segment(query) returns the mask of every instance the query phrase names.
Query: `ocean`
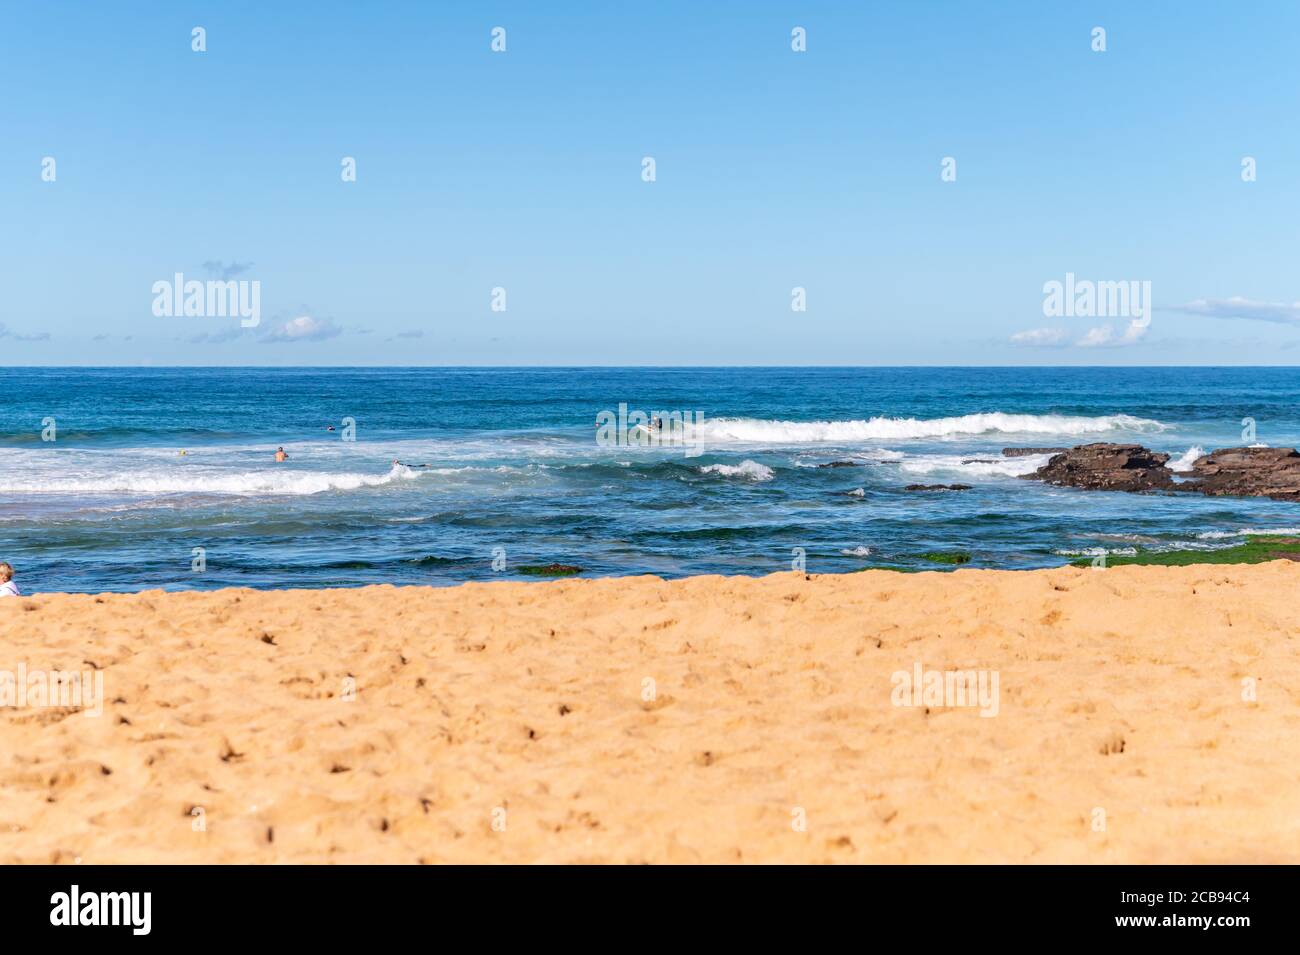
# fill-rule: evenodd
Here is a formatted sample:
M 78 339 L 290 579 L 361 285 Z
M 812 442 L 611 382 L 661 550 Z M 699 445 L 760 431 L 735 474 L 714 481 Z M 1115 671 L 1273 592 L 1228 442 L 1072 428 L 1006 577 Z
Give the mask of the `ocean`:
M 810 573 L 849 572 L 872 566 L 937 569 L 924 553 L 964 551 L 973 567 L 1030 568 L 1060 565 L 1080 555 L 1148 548 L 1224 547 L 1262 530 L 1300 533 L 1300 507 L 1276 501 L 1080 491 L 1023 481 L 1047 456 L 1003 457 L 1001 448 L 1124 440 L 1171 453 L 1178 469 L 1202 450 L 1253 443 L 1290 447 L 1300 443 L 1299 368 L 609 368 L 0 368 L 0 558 L 14 564 L 23 592 L 319 587 L 532 579 L 527 568 L 559 563 L 581 567 L 583 575 L 759 575 L 788 570 L 799 559 Z M 680 412 L 695 424 L 687 445 L 645 446 L 634 412 Z M 971 484 L 965 491 L 908 491 L 907 484 Z

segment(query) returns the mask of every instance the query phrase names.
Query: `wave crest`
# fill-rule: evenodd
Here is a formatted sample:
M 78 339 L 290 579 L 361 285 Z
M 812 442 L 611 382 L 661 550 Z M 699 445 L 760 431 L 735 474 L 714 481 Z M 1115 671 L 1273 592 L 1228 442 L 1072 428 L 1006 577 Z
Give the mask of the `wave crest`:
M 875 417 L 868 419 L 805 422 L 743 418 L 706 419 L 696 427 L 696 437 L 710 442 L 789 443 L 847 442 L 971 436 L 990 434 L 1067 435 L 1096 434 L 1119 430 L 1142 433 L 1163 431 L 1168 427 L 1158 421 L 1122 414 L 1091 417 L 1059 415 L 1012 414 L 992 412 L 932 419 Z
M 1052 454 L 1041 454 L 999 459 L 969 459 L 958 456 L 941 455 L 921 456 L 904 460 L 899 467 L 903 472 L 923 475 L 938 471 L 951 471 L 971 477 L 1022 477 L 1033 473 L 1050 460 Z
M 708 465 L 700 468 L 701 473 L 710 474 L 716 474 L 727 477 L 735 477 L 758 481 L 767 481 L 773 479 L 775 473 L 770 467 L 751 460 L 744 460 L 739 465 L 717 464 Z
M 405 467 L 393 466 L 386 474 L 370 475 L 352 472 L 253 471 L 226 474 L 186 474 L 184 469 L 169 474 L 150 474 L 146 472 L 120 472 L 92 478 L 67 478 L 43 477 L 38 481 L 1 485 L 0 492 L 39 493 L 120 493 L 150 495 L 182 493 L 242 496 L 275 495 L 309 495 L 334 490 L 348 490 L 386 485 L 396 481 L 418 479 L 419 473 Z

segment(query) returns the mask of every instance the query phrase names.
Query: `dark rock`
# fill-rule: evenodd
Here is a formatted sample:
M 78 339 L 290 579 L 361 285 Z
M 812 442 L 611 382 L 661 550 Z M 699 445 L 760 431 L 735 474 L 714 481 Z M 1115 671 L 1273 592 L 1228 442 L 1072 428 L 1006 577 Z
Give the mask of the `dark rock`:
M 1139 491 L 1170 489 L 1175 486 L 1172 473 L 1166 466 L 1169 456 L 1163 453 L 1153 452 L 1137 444 L 1094 443 L 1075 447 L 1053 456 L 1046 465 L 1026 477 L 1039 479 L 1054 485 L 1104 490 Z
M 905 486 L 905 490 L 910 491 L 962 491 L 971 489 L 972 485 L 962 484 L 935 484 L 931 485 L 921 484 L 910 484 Z
M 1134 491 L 1165 490 L 1214 496 L 1256 496 L 1288 501 L 1300 501 L 1300 454 L 1293 448 L 1223 448 L 1200 457 L 1193 463 L 1191 471 L 1175 476 L 1166 466 L 1169 455 L 1151 451 L 1139 445 L 1099 443 L 1074 447 L 1052 457 L 1046 465 L 1027 477 L 1056 485 L 1095 489 Z
M 1065 452 L 1070 449 L 1063 447 L 1024 447 L 1020 448 L 1003 448 L 1001 452 L 1003 456 L 1010 457 L 1015 457 L 1035 455 L 1049 453 L 1055 454 Z
M 831 468 L 852 467 L 863 466 L 864 462 L 848 460 L 837 460 L 832 462 L 822 463 L 815 466 L 818 468 Z
M 1300 501 L 1300 456 L 1294 448 L 1227 448 L 1200 457 L 1194 462 L 1189 478 L 1179 486 L 1180 490 L 1194 491 L 1211 496 L 1260 496 L 1281 500 Z

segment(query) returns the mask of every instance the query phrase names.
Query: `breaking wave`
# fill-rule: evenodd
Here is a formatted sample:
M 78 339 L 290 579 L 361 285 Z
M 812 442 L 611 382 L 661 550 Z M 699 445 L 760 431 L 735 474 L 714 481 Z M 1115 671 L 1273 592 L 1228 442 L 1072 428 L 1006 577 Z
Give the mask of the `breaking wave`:
M 394 465 L 386 474 L 377 475 L 349 472 L 259 471 L 219 474 L 201 474 L 185 473 L 185 468 L 165 475 L 154 472 L 119 472 L 84 478 L 42 477 L 0 485 L 0 492 L 35 493 L 119 493 L 149 495 L 183 493 L 243 496 L 270 495 L 311 495 L 333 490 L 348 490 L 386 485 L 397 481 L 418 479 L 420 472 Z
M 931 419 L 874 417 L 869 419 L 808 422 L 735 418 L 706 419 L 696 426 L 696 438 L 710 442 L 739 442 L 761 444 L 788 444 L 936 438 L 993 434 L 1057 435 L 1068 436 L 1123 431 L 1146 433 L 1163 431 L 1168 427 L 1158 421 L 1123 414 L 1092 417 L 1059 415 L 1012 414 L 992 412 Z
M 735 477 L 757 481 L 768 481 L 774 477 L 774 472 L 770 467 L 751 460 L 744 460 L 739 465 L 715 464 L 704 466 L 700 468 L 701 473 L 710 474 L 715 474 L 727 477 Z
M 1171 458 L 1167 465 L 1170 470 L 1176 472 L 1189 472 L 1197 458 L 1201 457 L 1205 452 L 1201 446 L 1197 445 L 1190 448 L 1183 454 L 1175 458 Z

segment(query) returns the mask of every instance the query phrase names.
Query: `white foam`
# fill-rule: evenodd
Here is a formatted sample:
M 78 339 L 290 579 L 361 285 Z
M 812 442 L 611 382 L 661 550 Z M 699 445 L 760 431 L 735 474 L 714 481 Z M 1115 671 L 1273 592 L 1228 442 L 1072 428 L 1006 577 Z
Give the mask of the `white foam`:
M 1203 449 L 1200 445 L 1195 445 L 1178 457 L 1169 461 L 1167 466 L 1171 471 L 1178 472 L 1186 472 L 1191 471 L 1194 461 L 1205 453 Z
M 877 464 L 897 461 L 906 457 L 905 453 L 883 448 L 875 448 L 845 454 L 835 460 Z M 824 457 L 824 452 L 809 452 L 806 458 L 800 458 L 794 462 L 796 467 L 805 468 L 821 468 L 829 464 Z
M 850 549 L 842 549 L 840 553 L 847 556 L 865 557 L 870 555 L 872 551 L 871 547 L 861 546 Z
M 1236 531 L 1210 531 L 1197 534 L 1197 539 L 1208 540 L 1215 540 L 1248 536 L 1285 536 L 1300 535 L 1300 527 L 1284 527 L 1280 528 L 1252 529 L 1246 528 Z
M 952 472 L 971 477 L 1016 477 L 1031 474 L 1050 460 L 1052 454 L 1044 454 L 996 459 L 972 460 L 964 456 L 936 455 L 919 456 L 905 459 L 900 465 L 900 471 L 916 474 L 929 474 L 936 471 Z
M 859 487 L 850 491 L 846 492 L 849 496 L 861 497 L 865 497 L 865 493 L 866 493 L 864 488 Z
M 1057 435 L 1097 434 L 1113 431 L 1149 432 L 1165 430 L 1167 426 L 1157 421 L 1122 414 L 1093 417 L 1055 415 L 1011 414 L 993 412 L 932 419 L 874 417 L 869 419 L 806 422 L 741 418 L 706 419 L 695 428 L 698 440 L 715 443 L 738 442 L 760 444 L 790 444 L 955 437 L 990 434 Z
M 332 490 L 348 490 L 386 485 L 396 481 L 418 479 L 419 473 L 411 469 L 394 465 L 387 473 L 376 475 L 348 472 L 315 472 L 268 469 L 231 473 L 200 473 L 187 468 L 163 472 L 120 472 L 91 477 L 42 477 L 0 485 L 0 492 L 39 493 L 117 493 L 156 495 L 177 493 L 216 494 L 238 496 L 281 495 L 310 495 Z
M 764 481 L 771 480 L 774 476 L 774 472 L 770 467 L 748 459 L 743 461 L 738 465 L 714 464 L 701 467 L 700 472 L 708 474 L 716 474 L 727 477 L 737 477 L 757 481 Z
M 1134 547 L 1107 548 L 1103 547 L 1093 547 L 1080 549 L 1059 549 L 1052 552 L 1060 556 L 1085 556 L 1090 557 L 1114 555 L 1119 556 L 1131 556 L 1136 555 L 1137 551 Z

